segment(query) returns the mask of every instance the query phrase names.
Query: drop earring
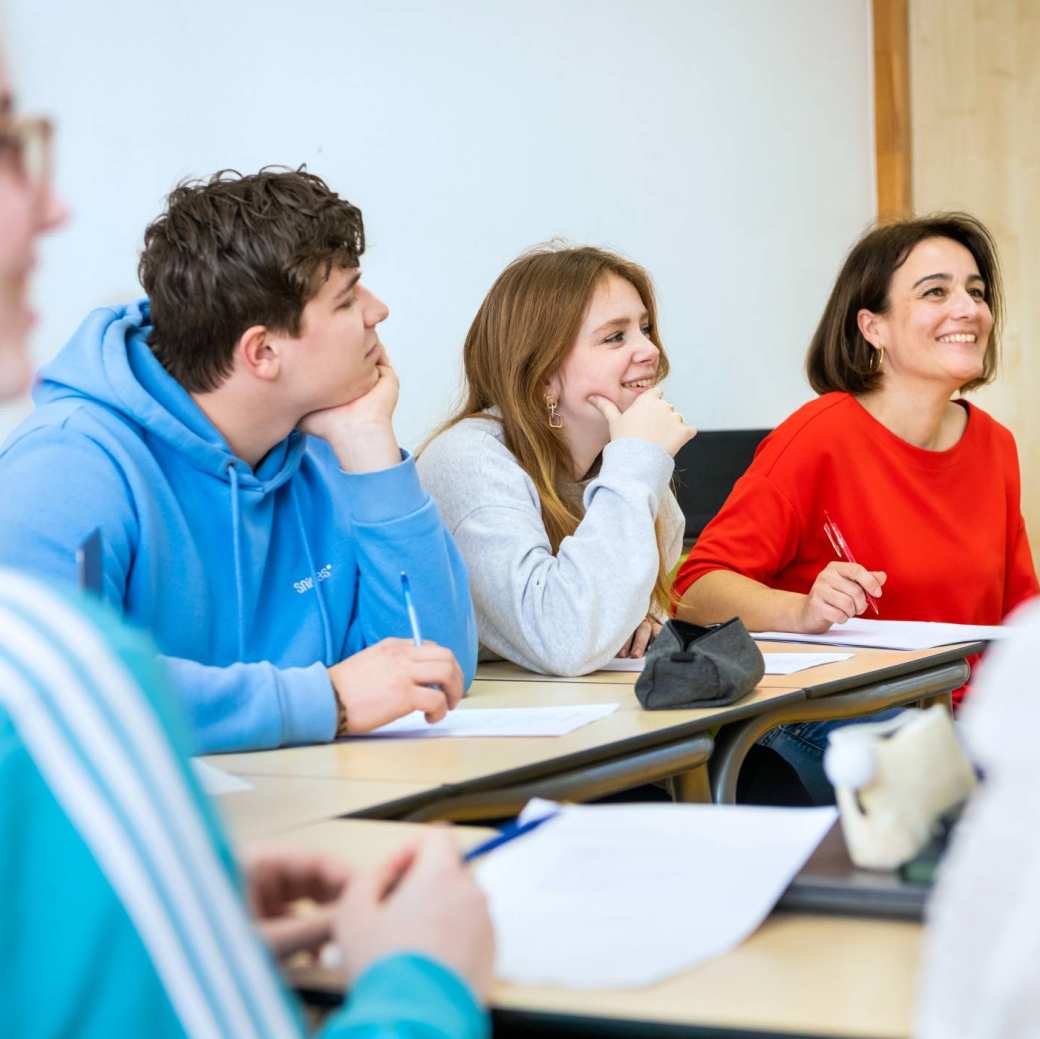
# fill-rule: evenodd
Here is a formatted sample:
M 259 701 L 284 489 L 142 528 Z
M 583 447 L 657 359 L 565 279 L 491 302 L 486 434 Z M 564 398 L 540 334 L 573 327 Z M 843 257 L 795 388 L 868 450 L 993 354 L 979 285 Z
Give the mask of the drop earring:
M 562 429 L 564 425 L 563 418 L 558 413 L 558 405 L 556 400 L 550 397 L 546 397 L 546 404 L 548 411 L 548 426 L 552 429 Z

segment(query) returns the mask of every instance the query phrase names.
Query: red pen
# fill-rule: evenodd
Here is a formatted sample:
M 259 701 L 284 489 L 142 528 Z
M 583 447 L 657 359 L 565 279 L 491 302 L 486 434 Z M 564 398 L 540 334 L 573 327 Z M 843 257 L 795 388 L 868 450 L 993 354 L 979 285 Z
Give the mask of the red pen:
M 824 514 L 824 531 L 838 559 L 853 564 L 857 562 L 853 554 L 836 523 L 830 518 L 829 514 L 825 509 Z M 875 614 L 879 615 L 877 600 L 864 590 L 868 602 Z

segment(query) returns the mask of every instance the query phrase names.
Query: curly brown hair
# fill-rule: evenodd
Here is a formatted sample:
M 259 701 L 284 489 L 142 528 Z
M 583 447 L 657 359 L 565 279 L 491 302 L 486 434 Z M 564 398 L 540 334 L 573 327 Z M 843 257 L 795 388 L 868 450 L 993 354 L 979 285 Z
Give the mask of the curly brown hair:
M 301 168 L 267 167 L 247 176 L 226 168 L 207 179 L 182 182 L 169 194 L 165 211 L 146 228 L 138 274 L 149 300 L 153 328 L 149 342 L 153 353 L 171 375 L 189 391 L 204 392 L 216 389 L 232 371 L 235 346 L 246 329 L 258 324 L 294 336 L 300 332 L 303 309 L 335 267 L 357 267 L 365 246 L 362 211 L 333 192 L 321 178 Z

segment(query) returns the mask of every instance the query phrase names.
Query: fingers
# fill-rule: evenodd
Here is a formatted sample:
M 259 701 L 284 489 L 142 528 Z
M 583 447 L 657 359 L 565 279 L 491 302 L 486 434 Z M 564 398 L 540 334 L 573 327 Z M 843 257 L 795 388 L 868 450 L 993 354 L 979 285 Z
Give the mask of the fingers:
M 406 878 L 407 882 L 424 883 L 437 874 L 460 872 L 463 870 L 462 860 L 454 834 L 449 827 L 436 827 L 431 829 L 414 849 L 414 863 Z
M 603 416 L 609 423 L 619 418 L 621 413 L 614 403 L 607 398 L 597 395 L 592 395 L 587 398 L 588 402 L 594 406 Z
M 883 594 L 883 585 L 887 579 L 886 573 L 882 571 L 870 571 L 858 564 L 837 561 L 829 563 L 821 575 L 829 571 L 843 578 L 854 582 L 866 592 L 872 596 L 879 597 Z
M 260 928 L 266 942 L 279 959 L 301 952 L 309 952 L 316 954 L 332 938 L 335 913 L 333 907 L 325 907 L 296 916 L 288 915 L 261 921 Z
M 427 722 L 432 725 L 442 720 L 448 712 L 449 706 L 447 696 L 440 690 L 426 683 L 417 685 L 413 691 L 412 700 L 412 709 L 423 711 Z
M 420 844 L 415 842 L 401 847 L 377 867 L 362 874 L 353 881 L 347 898 L 369 904 L 376 904 L 388 897 L 414 865 Z
M 634 632 L 633 636 L 628 639 L 618 651 L 616 655 L 619 658 L 627 658 L 630 654 L 631 649 L 634 637 Z
M 324 856 L 311 856 L 294 853 L 262 853 L 251 858 L 246 865 L 250 899 L 256 914 L 262 918 L 283 915 L 295 901 L 309 899 L 321 903 L 329 902 L 339 896 L 349 881 L 350 873 L 341 863 Z
M 639 626 L 633 636 L 631 641 L 630 654 L 632 658 L 638 658 L 643 656 L 653 636 L 653 622 L 647 617 Z
M 434 687 L 445 703 L 445 710 L 453 710 L 462 699 L 462 675 L 457 663 L 453 659 L 449 661 L 413 661 L 408 672 L 411 681 L 419 688 Z

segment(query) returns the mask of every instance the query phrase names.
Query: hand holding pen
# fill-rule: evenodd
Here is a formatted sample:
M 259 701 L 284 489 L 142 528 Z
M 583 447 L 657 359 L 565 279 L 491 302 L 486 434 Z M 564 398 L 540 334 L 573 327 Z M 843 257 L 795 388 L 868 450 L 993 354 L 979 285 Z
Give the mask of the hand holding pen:
M 827 631 L 832 625 L 842 623 L 871 609 L 876 616 L 879 612 L 877 600 L 882 596 L 882 587 L 888 576 L 882 571 L 871 571 L 858 564 L 840 529 L 826 511 L 824 517 L 824 532 L 839 560 L 828 564 L 817 576 L 802 606 L 800 632 L 817 634 Z
M 345 716 L 346 732 L 339 731 L 339 735 L 363 734 L 417 710 L 422 711 L 430 724 L 443 720 L 448 711 L 456 708 L 463 695 L 463 675 L 454 654 L 448 649 L 428 640 L 423 640 L 407 577 L 402 573 L 402 596 L 411 631 L 411 639 L 387 638 L 352 655 L 328 669 L 328 675 L 340 707 L 340 717 Z

